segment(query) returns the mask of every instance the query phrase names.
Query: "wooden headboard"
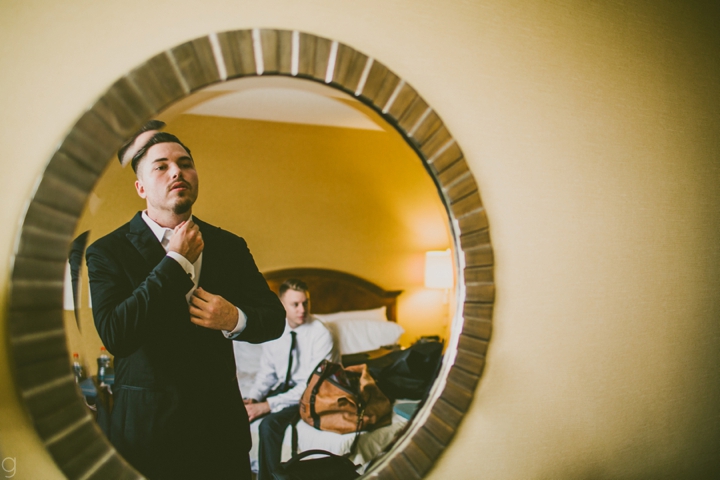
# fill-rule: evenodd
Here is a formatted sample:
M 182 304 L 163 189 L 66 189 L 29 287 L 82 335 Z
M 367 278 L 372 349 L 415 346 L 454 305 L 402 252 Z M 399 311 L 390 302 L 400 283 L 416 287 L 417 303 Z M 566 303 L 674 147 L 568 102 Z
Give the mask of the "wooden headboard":
M 271 289 L 277 294 L 280 285 L 286 280 L 292 278 L 300 279 L 308 284 L 311 300 L 311 312 L 320 313 L 332 313 L 340 311 L 363 310 L 378 308 L 383 306 L 387 307 L 387 316 L 389 321 L 397 321 L 397 298 L 403 291 L 388 291 L 366 280 L 351 274 L 335 270 L 316 268 L 291 268 L 264 272 L 263 274 Z

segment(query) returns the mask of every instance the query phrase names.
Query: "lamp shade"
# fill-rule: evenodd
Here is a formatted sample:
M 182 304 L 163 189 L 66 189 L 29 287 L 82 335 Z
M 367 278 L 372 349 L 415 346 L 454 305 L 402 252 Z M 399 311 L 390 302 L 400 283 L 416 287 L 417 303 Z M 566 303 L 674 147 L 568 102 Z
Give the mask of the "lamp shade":
M 449 289 L 453 287 L 453 269 L 451 251 L 448 249 L 443 251 L 430 251 L 426 252 L 425 270 L 425 287 L 430 288 L 445 289 Z

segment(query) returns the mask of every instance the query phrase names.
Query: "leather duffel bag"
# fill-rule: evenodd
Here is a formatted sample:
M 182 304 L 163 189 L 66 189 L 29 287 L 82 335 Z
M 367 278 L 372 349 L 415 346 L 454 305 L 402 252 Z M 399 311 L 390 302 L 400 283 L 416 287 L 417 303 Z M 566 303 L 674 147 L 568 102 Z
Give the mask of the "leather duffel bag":
M 316 368 L 310 377 L 307 387 L 303 394 L 299 404 L 300 415 L 303 420 L 317 429 L 343 434 L 356 432 L 390 424 L 392 412 L 391 402 L 380 390 L 364 364 L 344 368 L 339 364 L 324 360 Z

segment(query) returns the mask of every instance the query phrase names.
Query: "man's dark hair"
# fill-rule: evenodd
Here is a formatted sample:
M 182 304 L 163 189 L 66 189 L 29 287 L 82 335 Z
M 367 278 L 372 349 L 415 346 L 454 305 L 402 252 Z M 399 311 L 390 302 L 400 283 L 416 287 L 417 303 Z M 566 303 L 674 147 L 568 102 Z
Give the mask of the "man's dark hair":
M 150 120 L 145 124 L 127 141 L 121 146 L 119 150 L 117 155 L 120 162 L 122 164 L 125 153 L 128 149 L 142 133 L 152 130 L 160 130 L 166 126 L 165 122 L 158 120 Z
M 278 291 L 279 297 L 282 297 L 287 290 L 293 290 L 305 293 L 309 295 L 308 287 L 306 283 L 298 279 L 286 279 L 280 286 Z
M 137 173 L 137 167 L 139 163 L 146 154 L 149 149 L 153 146 L 162 143 L 177 143 L 185 149 L 192 160 L 192 155 L 190 149 L 181 142 L 176 136 L 166 132 L 159 132 L 150 138 L 146 144 L 139 149 L 133 157 L 131 164 L 134 172 Z

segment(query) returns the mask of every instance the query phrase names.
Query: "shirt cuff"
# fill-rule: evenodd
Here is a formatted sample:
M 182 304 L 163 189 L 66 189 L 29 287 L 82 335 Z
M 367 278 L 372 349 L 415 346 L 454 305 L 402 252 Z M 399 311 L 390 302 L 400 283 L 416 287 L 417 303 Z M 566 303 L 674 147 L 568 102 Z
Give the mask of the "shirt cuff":
M 192 263 L 191 263 L 182 255 L 178 253 L 173 251 L 169 251 L 166 255 L 177 261 L 183 269 L 189 276 L 193 281 L 195 277 L 195 269 Z
M 227 338 L 231 339 L 237 336 L 245 329 L 247 322 L 247 317 L 244 313 L 240 308 L 236 307 L 238 314 L 238 321 L 234 329 L 231 331 L 222 330 L 223 335 Z
M 299 392 L 295 389 L 298 387 L 294 387 L 286 392 L 278 395 L 266 398 L 265 401 L 267 401 L 272 414 L 294 405 L 298 405 L 301 398 L 296 395 L 303 392 Z
M 283 408 L 277 408 L 280 406 L 284 407 L 288 405 L 286 405 L 282 404 L 281 400 L 274 396 L 275 397 L 270 397 L 266 399 L 270 408 L 271 412 L 271 413 L 275 413 L 281 410 Z

